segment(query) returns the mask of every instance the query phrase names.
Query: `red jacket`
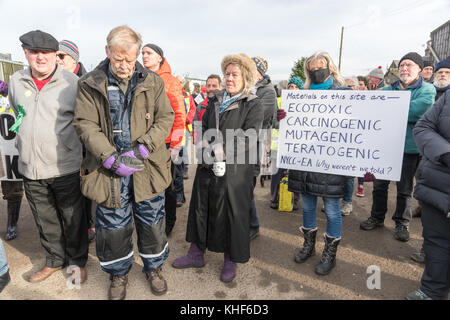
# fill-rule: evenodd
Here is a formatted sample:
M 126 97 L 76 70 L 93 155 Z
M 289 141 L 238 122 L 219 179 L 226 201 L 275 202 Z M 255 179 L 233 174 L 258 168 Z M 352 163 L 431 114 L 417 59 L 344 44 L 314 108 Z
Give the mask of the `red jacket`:
M 187 128 L 187 124 L 191 124 L 193 122 L 196 112 L 196 106 L 194 101 L 192 95 L 188 95 L 184 88 L 183 90 L 183 95 L 184 99 L 189 98 L 190 108 L 187 115 L 186 116 L 186 126 Z
M 165 91 L 169 99 L 172 108 L 175 114 L 173 125 L 170 133 L 165 142 L 170 144 L 170 148 L 179 149 L 184 135 L 185 126 L 186 122 L 186 114 L 182 92 L 182 87 L 178 79 L 171 74 L 171 69 L 168 63 L 165 57 L 162 66 L 155 72 L 163 79 L 165 87 Z
M 208 106 L 208 95 L 204 100 L 197 108 L 198 112 L 197 115 L 198 121 L 202 121 L 202 117 Z

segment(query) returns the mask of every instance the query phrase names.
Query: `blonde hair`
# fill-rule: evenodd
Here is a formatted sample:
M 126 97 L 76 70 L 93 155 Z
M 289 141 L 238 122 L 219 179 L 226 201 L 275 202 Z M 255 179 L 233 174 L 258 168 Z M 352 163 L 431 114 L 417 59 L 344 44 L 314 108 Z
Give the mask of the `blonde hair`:
M 221 64 L 221 68 L 224 76 L 225 76 L 226 68 L 231 64 L 236 65 L 240 70 L 242 74 L 244 81 L 244 85 L 243 94 L 249 94 L 255 87 L 257 79 L 257 72 L 256 65 L 250 57 L 243 53 L 236 54 L 230 54 L 224 57 Z
M 107 37 L 107 43 L 108 49 L 111 53 L 111 49 L 114 47 L 122 49 L 129 50 L 134 46 L 135 46 L 138 53 L 141 49 L 142 43 L 142 39 L 140 34 L 136 32 L 126 25 L 122 25 L 114 28 L 110 32 Z
M 339 85 L 340 86 L 345 86 L 345 81 L 341 76 L 337 67 L 328 52 L 317 52 L 311 56 L 305 61 L 304 66 L 304 73 L 306 78 L 304 86 L 304 89 L 309 89 L 312 81 L 311 80 L 309 73 L 310 63 L 313 61 L 319 60 L 323 60 L 325 61 L 330 72 L 330 74 Z

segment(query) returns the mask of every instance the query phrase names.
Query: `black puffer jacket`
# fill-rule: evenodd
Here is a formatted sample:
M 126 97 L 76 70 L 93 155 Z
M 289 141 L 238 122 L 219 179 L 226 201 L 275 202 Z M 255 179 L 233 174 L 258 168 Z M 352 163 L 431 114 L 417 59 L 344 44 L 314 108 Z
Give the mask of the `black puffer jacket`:
M 414 138 L 417 145 L 423 157 L 419 167 L 419 179 L 414 189 L 414 197 L 438 209 L 447 215 L 450 214 L 450 168 L 441 161 L 441 157 L 450 152 L 450 90 L 447 90 L 423 116 L 417 123 L 413 130 Z
M 292 192 L 320 196 L 340 198 L 344 196 L 344 188 L 346 176 L 304 171 L 289 170 L 288 183 L 288 190 Z M 329 90 L 348 90 L 351 88 L 345 87 L 340 87 L 333 79 L 333 83 Z

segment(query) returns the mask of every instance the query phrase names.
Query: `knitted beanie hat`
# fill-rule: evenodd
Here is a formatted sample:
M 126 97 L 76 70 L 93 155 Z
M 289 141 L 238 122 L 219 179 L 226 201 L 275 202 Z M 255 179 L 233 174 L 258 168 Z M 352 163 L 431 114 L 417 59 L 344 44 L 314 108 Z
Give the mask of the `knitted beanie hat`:
M 414 62 L 418 65 L 419 65 L 420 69 L 423 69 L 424 67 L 424 63 L 422 57 L 418 53 L 414 52 L 410 52 L 403 56 L 399 62 L 399 67 L 401 63 L 404 60 L 408 59 Z
M 436 65 L 435 70 L 436 71 L 437 71 L 441 68 L 446 68 L 450 69 L 450 57 L 445 58 L 447 59 L 442 60 Z
M 384 79 L 384 72 L 382 71 L 382 67 L 380 66 L 377 68 L 372 70 L 368 75 L 369 76 L 380 79 Z
M 268 66 L 267 61 L 260 57 L 253 57 L 252 59 L 256 65 L 258 71 L 264 76 L 268 69 Z
M 427 60 L 423 60 L 423 64 L 424 68 L 427 67 L 432 67 L 434 70 L 434 66 L 433 61 Z
M 288 88 L 291 83 L 292 83 L 296 85 L 299 89 L 303 89 L 303 85 L 304 85 L 303 81 L 298 77 L 293 77 L 289 80 L 288 84 Z
M 68 40 L 61 40 L 63 41 L 59 42 L 59 51 L 61 51 L 69 55 L 77 62 L 79 61 L 79 52 L 78 48 L 76 44 Z
M 154 51 L 160 56 L 163 58 L 164 56 L 163 51 L 160 47 L 155 44 L 149 44 L 151 43 L 147 44 L 143 47 L 148 47 Z

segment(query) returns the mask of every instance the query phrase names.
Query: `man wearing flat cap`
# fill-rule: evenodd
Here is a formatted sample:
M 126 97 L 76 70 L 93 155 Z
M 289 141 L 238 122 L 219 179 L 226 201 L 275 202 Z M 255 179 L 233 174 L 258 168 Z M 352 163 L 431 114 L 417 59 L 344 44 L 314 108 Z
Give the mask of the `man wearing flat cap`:
M 420 159 L 419 151 L 414 140 L 412 130 L 416 123 L 429 108 L 433 105 L 436 91 L 433 85 L 424 81 L 424 79 L 419 75 L 424 66 L 422 58 L 418 53 L 410 52 L 401 58 L 399 65 L 399 80 L 382 90 L 406 90 L 411 92 L 406 135 L 401 176 L 400 180 L 397 184 L 397 195 L 396 208 L 392 218 L 396 223 L 394 239 L 405 242 L 409 240 L 409 223 L 411 219 L 411 211 L 407 205 L 408 201 L 411 197 L 413 186 L 413 181 Z M 389 181 L 376 179 L 373 185 L 373 200 L 371 212 L 371 216 L 365 221 L 361 222 L 360 228 L 364 230 L 372 230 L 378 227 L 384 226 L 384 221 L 387 210 L 388 193 Z
M 23 176 L 25 192 L 35 220 L 46 256 L 45 266 L 30 277 L 30 282 L 40 282 L 67 265 L 71 265 L 73 282 L 77 284 L 84 282 L 87 277 L 85 267 L 88 256 L 88 241 L 86 217 L 82 205 L 79 171 L 82 157 L 81 146 L 72 123 L 74 112 L 78 77 L 56 64 L 56 53 L 59 48 L 58 41 L 48 33 L 37 30 L 26 33 L 20 37 L 29 68 L 17 72 L 10 78 L 10 103 L 16 114 L 17 122 L 9 129 L 17 132 L 17 146 L 19 154 L 18 170 Z

